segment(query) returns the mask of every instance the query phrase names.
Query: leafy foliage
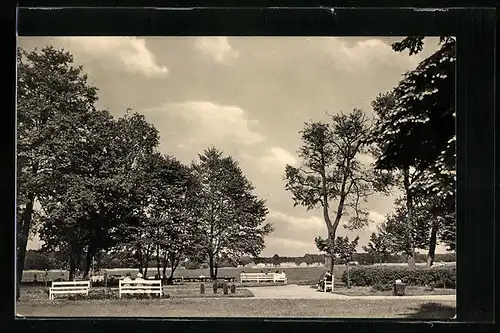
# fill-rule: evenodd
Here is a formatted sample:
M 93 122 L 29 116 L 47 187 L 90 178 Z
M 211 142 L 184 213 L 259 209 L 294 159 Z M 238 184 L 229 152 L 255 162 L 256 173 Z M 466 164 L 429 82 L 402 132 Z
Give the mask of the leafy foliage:
M 363 246 L 364 251 L 368 253 L 376 258 L 377 262 L 381 263 L 385 261 L 391 254 L 391 250 L 390 249 L 391 245 L 391 241 L 386 235 L 382 233 L 377 234 L 373 232 L 370 237 L 370 241 L 367 246 Z
M 368 119 L 362 111 L 356 109 L 348 114 L 341 113 L 332 116 L 332 124 L 318 122 L 314 123 L 306 123 L 304 129 L 300 132 L 302 137 L 302 145 L 297 152 L 302 159 L 302 164 L 298 167 L 287 165 L 285 171 L 286 189 L 292 193 L 295 206 L 300 205 L 309 210 L 319 207 L 323 207 L 323 215 L 328 232 L 327 240 L 316 238 L 316 244 L 321 250 L 333 255 L 335 235 L 338 226 L 342 218 L 347 216 L 348 220 L 345 224 L 346 228 L 354 229 L 361 228 L 368 224 L 368 212 L 362 206 L 368 196 L 378 189 L 383 189 L 387 179 L 374 172 L 374 170 L 361 164 L 357 158 L 360 154 L 369 153 L 367 141 L 370 132 Z M 330 207 L 333 200 L 338 200 L 333 222 L 330 217 Z
M 74 153 L 79 138 L 81 138 L 79 126 L 95 109 L 94 105 L 97 100 L 97 89 L 89 85 L 81 67 L 74 66 L 72 57 L 69 53 L 50 47 L 28 52 L 19 47 L 17 55 L 17 200 L 17 278 L 19 283 L 23 270 L 27 241 L 32 227 L 35 201 L 44 196 L 52 196 L 62 184 L 59 172 L 62 166 Z
M 377 148 L 377 168 L 400 173 L 406 200 L 406 233 L 408 247 L 422 247 L 422 239 L 411 239 L 412 235 L 418 238 L 415 230 L 420 229 L 420 235 L 428 234 L 429 255 L 433 256 L 436 244 L 434 237 L 439 231 L 441 240 L 448 244 L 450 250 L 454 248 L 455 153 L 455 39 L 444 35 L 440 40 L 441 48 L 418 65 L 416 69 L 406 73 L 404 78 L 393 90 L 379 95 L 372 105 L 375 112 L 378 116 L 370 143 L 375 143 Z M 420 52 L 423 48 L 424 36 L 408 37 L 393 45 L 393 50 L 400 52 L 408 49 L 410 55 Z M 399 231 L 404 232 L 404 223 L 400 223 Z M 398 219 L 402 222 L 404 217 L 398 212 Z M 393 220 L 391 229 L 397 228 Z M 424 214 L 429 221 L 424 223 Z
M 378 112 L 379 118 L 374 131 L 374 141 L 378 143 L 382 150 L 377 162 L 377 167 L 384 169 L 391 169 L 412 166 L 419 170 L 431 169 L 435 173 L 436 179 L 429 181 L 428 189 L 442 196 L 454 195 L 454 189 L 449 186 L 440 191 L 439 186 L 454 179 L 455 157 L 455 91 L 454 87 L 455 75 L 455 39 L 448 37 L 441 37 L 442 46 L 438 51 L 420 63 L 415 70 L 408 72 L 403 80 L 390 93 L 381 95 L 374 104 L 374 110 L 386 109 L 382 112 Z M 423 37 L 410 37 L 394 45 L 395 50 L 401 51 L 408 48 L 411 54 L 419 51 L 423 42 Z M 393 103 L 387 103 L 382 108 L 384 98 L 387 102 L 387 96 L 392 96 Z
M 337 254 L 338 258 L 342 260 L 343 262 L 347 264 L 348 262 L 352 260 L 353 254 L 356 253 L 356 248 L 358 244 L 359 240 L 359 236 L 358 236 L 353 240 L 350 243 L 348 236 L 342 237 L 338 236 L 336 239 L 335 246 L 335 253 Z
M 266 223 L 265 218 L 268 212 L 264 200 L 260 199 L 253 194 L 254 187 L 245 177 L 237 162 L 232 157 L 224 157 L 222 151 L 210 147 L 199 155 L 200 162 L 193 165 L 193 169 L 201 184 L 199 195 L 200 203 L 203 209 L 200 213 L 199 220 L 204 231 L 200 246 L 204 255 L 208 258 L 212 278 L 216 278 L 218 268 L 222 259 L 226 257 L 237 259 L 246 254 L 257 256 L 264 247 L 264 236 L 273 231 L 272 224 Z
M 456 266 L 447 266 L 430 268 L 423 268 L 414 270 L 404 266 L 380 266 L 374 265 L 372 266 L 358 266 L 350 269 L 349 277 L 352 285 L 357 286 L 392 285 L 396 279 L 400 279 L 404 284 L 415 286 L 428 286 L 452 288 L 456 288 Z M 342 278 L 343 283 L 347 283 L 347 274 L 345 271 Z

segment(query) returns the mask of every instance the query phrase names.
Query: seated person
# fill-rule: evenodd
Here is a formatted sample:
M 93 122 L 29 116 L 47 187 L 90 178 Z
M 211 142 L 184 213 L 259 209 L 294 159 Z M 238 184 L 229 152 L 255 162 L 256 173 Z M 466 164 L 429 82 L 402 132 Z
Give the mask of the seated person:
M 332 281 L 333 279 L 333 277 L 331 273 L 330 272 L 326 272 L 321 278 L 318 283 L 318 289 L 323 290 L 324 290 L 324 287 L 325 281 Z
M 129 274 L 128 272 L 123 280 L 124 282 L 128 282 L 132 281 L 131 276 L 130 272 Z M 128 285 L 130 284 L 124 284 L 124 286 Z
M 144 281 L 143 276 L 140 272 L 138 274 L 137 272 L 136 279 L 134 280 L 138 281 L 142 281 L 143 279 Z M 137 284 L 137 286 L 142 286 L 142 284 Z

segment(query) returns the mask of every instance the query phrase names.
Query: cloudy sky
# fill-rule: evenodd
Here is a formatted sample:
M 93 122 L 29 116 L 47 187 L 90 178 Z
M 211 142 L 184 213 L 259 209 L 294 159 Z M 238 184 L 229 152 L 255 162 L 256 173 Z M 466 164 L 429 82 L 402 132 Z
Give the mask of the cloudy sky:
M 115 116 L 122 116 L 128 107 L 146 116 L 160 131 L 160 150 L 188 163 L 197 158 L 197 154 L 212 145 L 237 159 L 247 176 L 256 187 L 256 194 L 266 199 L 270 213 L 267 218 L 275 227 L 274 233 L 267 237 L 263 256 L 281 255 L 301 256 L 306 253 L 318 253 L 313 241 L 316 236 L 326 236 L 326 229 L 320 211 L 307 211 L 301 207 L 294 207 L 291 195 L 285 191 L 283 179 L 285 164 L 300 164 L 296 152 L 300 144 L 299 132 L 306 121 L 328 121 L 327 110 L 330 114 L 359 108 L 371 114 L 371 103 L 378 94 L 395 86 L 406 71 L 414 69 L 419 62 L 437 49 L 437 40 L 429 39 L 422 54 L 410 56 L 392 51 L 390 44 L 402 38 L 314 37 L 310 38 L 274 37 L 89 37 L 26 38 L 21 37 L 18 45 L 27 49 L 40 48 L 50 44 L 74 54 L 75 63 L 83 65 L 91 83 L 99 88 L 99 107 L 108 110 Z M 338 235 L 360 236 L 360 247 L 368 242 L 369 235 L 392 209 L 393 198 L 377 195 L 370 198 L 367 204 L 373 223 L 364 229 L 352 232 L 339 228 Z M 31 248 L 39 247 L 36 239 L 29 244 Z

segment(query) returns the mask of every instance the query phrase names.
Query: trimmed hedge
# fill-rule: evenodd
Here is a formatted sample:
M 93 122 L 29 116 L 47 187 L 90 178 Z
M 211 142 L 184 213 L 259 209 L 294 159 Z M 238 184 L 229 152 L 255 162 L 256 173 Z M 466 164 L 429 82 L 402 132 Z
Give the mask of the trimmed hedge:
M 422 268 L 410 269 L 405 266 L 374 266 L 361 266 L 350 268 L 350 281 L 352 286 L 369 286 L 393 284 L 399 278 L 404 284 L 415 286 L 430 286 L 438 288 L 456 288 L 456 266 L 448 266 L 428 268 Z M 347 275 L 345 271 L 342 276 L 342 281 L 347 285 Z

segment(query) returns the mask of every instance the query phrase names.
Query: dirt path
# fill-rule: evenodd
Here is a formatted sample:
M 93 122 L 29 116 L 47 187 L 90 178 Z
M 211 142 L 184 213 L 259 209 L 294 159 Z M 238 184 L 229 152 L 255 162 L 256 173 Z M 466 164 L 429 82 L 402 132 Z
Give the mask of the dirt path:
M 456 301 L 456 295 L 431 295 L 409 296 L 401 296 L 397 297 L 393 296 L 349 296 L 326 292 L 320 292 L 307 286 L 292 285 L 281 286 L 261 287 L 247 287 L 247 289 L 252 292 L 257 299 L 336 299 L 349 300 L 353 299 L 364 300 L 402 299 L 421 300 L 437 300 Z

